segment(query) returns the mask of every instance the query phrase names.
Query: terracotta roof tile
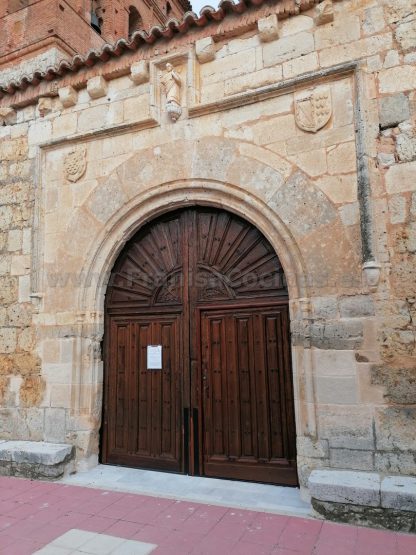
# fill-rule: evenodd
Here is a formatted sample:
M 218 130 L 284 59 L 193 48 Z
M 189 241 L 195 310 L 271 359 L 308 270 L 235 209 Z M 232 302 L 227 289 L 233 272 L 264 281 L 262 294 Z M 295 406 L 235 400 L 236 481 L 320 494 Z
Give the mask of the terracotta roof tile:
M 0 99 L 6 95 L 12 95 L 16 92 L 25 90 L 29 85 L 36 86 L 42 81 L 51 81 L 68 73 L 74 73 L 84 67 L 90 67 L 99 62 L 105 62 L 113 57 L 120 57 L 124 52 L 137 50 L 143 44 L 152 44 L 161 39 L 171 39 L 179 34 L 186 34 L 194 28 L 206 27 L 211 22 L 220 22 L 230 14 L 242 14 L 250 8 L 255 8 L 265 4 L 278 6 L 279 17 L 287 17 L 306 10 L 324 0 L 221 0 L 217 9 L 210 6 L 203 7 L 198 15 L 191 11 L 186 12 L 180 21 L 174 18 L 168 20 L 165 26 L 155 25 L 148 32 L 140 30 L 133 33 L 130 39 L 119 39 L 114 45 L 106 44 L 99 50 L 92 49 L 84 55 L 78 54 L 70 60 L 63 60 L 58 64 L 43 71 L 35 71 L 31 74 L 24 75 L 18 80 L 12 80 L 7 84 L 0 87 Z

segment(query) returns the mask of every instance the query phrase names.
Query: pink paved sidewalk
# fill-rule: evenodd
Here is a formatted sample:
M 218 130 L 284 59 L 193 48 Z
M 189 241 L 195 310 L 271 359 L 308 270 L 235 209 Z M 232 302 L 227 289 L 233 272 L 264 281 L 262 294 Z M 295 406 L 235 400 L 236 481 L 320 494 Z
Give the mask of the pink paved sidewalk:
M 317 520 L 286 516 L 137 495 L 50 483 L 0 477 L 0 553 L 10 555 L 32 554 L 69 530 L 74 528 L 157 544 L 154 555 L 180 555 L 184 554 L 215 555 L 235 554 L 244 555 L 416 555 L 416 536 L 324 522 Z

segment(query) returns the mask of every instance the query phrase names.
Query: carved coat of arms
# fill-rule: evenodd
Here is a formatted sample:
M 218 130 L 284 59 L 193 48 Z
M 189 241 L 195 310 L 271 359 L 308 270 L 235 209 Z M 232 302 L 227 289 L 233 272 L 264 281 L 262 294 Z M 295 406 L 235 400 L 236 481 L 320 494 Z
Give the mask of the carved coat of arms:
M 326 125 L 331 117 L 332 113 L 332 104 L 331 95 L 329 87 L 320 87 L 316 89 L 304 91 L 295 95 L 295 119 L 298 126 L 302 129 L 306 131 L 315 133 Z
M 86 158 L 86 152 L 85 148 L 77 148 L 70 151 L 66 156 L 64 162 L 64 166 L 65 176 L 68 181 L 74 182 L 78 181 L 84 174 L 86 170 L 87 163 Z

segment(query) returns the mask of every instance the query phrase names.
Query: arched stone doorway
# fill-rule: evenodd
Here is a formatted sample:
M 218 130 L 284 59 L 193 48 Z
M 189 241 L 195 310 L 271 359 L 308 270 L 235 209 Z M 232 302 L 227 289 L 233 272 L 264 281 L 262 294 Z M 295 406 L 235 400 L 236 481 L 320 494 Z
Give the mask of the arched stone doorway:
M 221 209 L 195 206 L 163 215 L 141 228 L 126 245 L 115 263 L 107 290 L 105 308 L 104 404 L 102 462 L 204 475 L 293 485 L 297 485 L 293 388 L 290 355 L 288 294 L 282 266 L 272 246 L 257 228 L 240 217 Z

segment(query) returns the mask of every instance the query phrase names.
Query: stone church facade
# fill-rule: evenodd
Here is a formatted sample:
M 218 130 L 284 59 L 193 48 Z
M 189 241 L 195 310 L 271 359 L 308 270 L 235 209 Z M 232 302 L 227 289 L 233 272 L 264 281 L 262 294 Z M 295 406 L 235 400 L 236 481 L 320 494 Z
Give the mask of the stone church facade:
M 416 237 L 416 6 L 413 0 L 282 0 L 234 3 L 224 0 L 218 9 L 204 8 L 198 17 L 190 12 L 107 45 L 97 32 L 86 49 L 80 37 L 70 39 L 78 54 L 52 66 L 36 68 L 25 49 L 25 71 L 18 73 L 18 57 L 0 73 L 0 440 L 71 445 L 77 471 L 96 465 L 100 457 L 123 465 L 124 434 L 131 434 L 131 403 L 151 403 L 157 394 L 141 400 L 122 388 L 119 353 L 138 339 L 134 333 L 112 345 L 112 319 L 119 317 L 122 327 L 151 317 L 146 326 L 179 320 L 168 341 L 156 335 L 142 341 L 140 348 L 156 343 L 173 353 L 170 364 L 184 372 L 170 398 L 170 427 L 174 421 L 178 471 L 209 475 L 206 448 L 210 422 L 224 441 L 224 431 L 204 403 L 205 395 L 225 408 L 227 391 L 215 389 L 216 342 L 203 329 L 203 317 L 232 322 L 219 366 L 227 373 L 231 358 L 240 379 L 267 353 L 264 372 L 273 372 L 272 357 L 283 351 L 290 334 L 269 332 L 267 322 L 288 302 L 291 346 L 276 367 L 287 368 L 286 382 L 274 400 L 272 374 L 268 378 L 266 432 L 282 437 L 284 456 L 254 455 L 254 480 L 257 465 L 296 468 L 296 481 L 321 513 L 357 519 L 364 505 L 369 521 L 414 530 L 415 496 L 399 500 L 400 481 L 408 491 L 415 487 L 416 463 L 416 290 L 415 267 Z M 249 262 L 255 284 L 242 289 L 218 263 L 222 252 L 203 264 L 214 280 L 204 281 L 205 298 L 191 290 L 189 304 L 169 291 L 160 292 L 171 277 L 162 262 L 168 249 L 180 267 L 183 253 L 209 247 L 195 246 L 200 237 L 232 247 L 231 230 L 245 225 L 258 239 L 232 256 L 248 257 L 255 244 L 267 249 Z M 144 264 L 159 265 L 163 280 L 145 300 L 134 272 L 118 282 L 126 258 L 140 275 Z M 214 475 L 244 477 L 246 460 L 222 446 L 221 456 L 234 464 Z M 258 279 L 273 275 L 278 266 L 284 273 L 284 292 L 258 285 Z M 28 472 L 4 445 L 3 472 Z M 230 436 L 247 433 L 242 422 L 231 424 L 233 412 L 227 404 L 230 420 L 219 418 Z M 264 317 L 267 327 L 237 335 L 241 319 L 254 322 Z M 155 247 L 157 229 L 172 217 L 174 222 Z M 272 403 L 278 403 L 283 426 L 276 431 Z M 238 399 L 229 398 L 226 403 L 244 403 L 240 380 Z M 166 421 L 145 433 L 165 433 Z M 266 250 L 275 267 L 262 269 Z M 182 280 L 173 284 L 180 298 L 185 287 Z M 60 36 L 42 49 L 59 49 Z M 133 367 L 147 364 L 139 356 L 130 363 Z M 248 367 L 241 352 L 248 340 Z M 210 462 L 220 459 L 213 446 Z

